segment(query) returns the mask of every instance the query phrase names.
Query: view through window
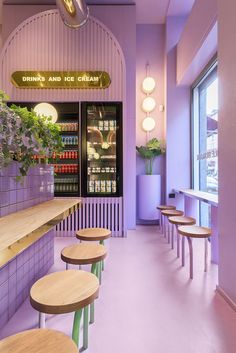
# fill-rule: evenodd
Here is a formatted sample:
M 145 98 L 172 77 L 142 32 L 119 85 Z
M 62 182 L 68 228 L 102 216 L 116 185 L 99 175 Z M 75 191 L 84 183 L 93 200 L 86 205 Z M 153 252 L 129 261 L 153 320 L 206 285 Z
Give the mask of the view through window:
M 218 193 L 218 87 L 217 68 L 215 64 L 193 89 L 193 137 L 192 141 L 193 157 L 193 185 L 194 189 L 216 194 Z M 209 225 L 209 218 L 208 205 L 201 203 L 200 210 L 201 225 Z

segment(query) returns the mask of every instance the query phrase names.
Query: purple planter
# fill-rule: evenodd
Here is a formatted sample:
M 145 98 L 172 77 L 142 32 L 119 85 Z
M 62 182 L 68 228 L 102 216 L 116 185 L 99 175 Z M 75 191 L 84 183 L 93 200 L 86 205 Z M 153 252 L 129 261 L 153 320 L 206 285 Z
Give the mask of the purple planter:
M 161 198 L 161 175 L 140 175 L 137 177 L 138 199 L 138 215 L 140 219 L 145 220 L 155 220 L 159 219 L 159 215 L 156 208 L 157 205 L 160 204 Z

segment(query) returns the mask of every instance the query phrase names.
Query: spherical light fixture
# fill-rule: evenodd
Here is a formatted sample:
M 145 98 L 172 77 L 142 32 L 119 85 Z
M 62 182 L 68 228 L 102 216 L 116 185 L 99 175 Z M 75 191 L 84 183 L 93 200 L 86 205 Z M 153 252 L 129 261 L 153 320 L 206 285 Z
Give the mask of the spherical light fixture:
M 40 103 L 36 105 L 33 110 L 39 116 L 51 117 L 51 118 L 50 122 L 54 123 L 57 121 L 58 115 L 57 111 L 54 106 L 48 103 Z
M 146 117 L 143 121 L 142 123 L 142 127 L 144 131 L 148 132 L 152 131 L 155 127 L 156 124 L 154 119 L 151 117 Z
M 142 87 L 143 92 L 149 94 L 153 92 L 155 88 L 156 83 L 155 82 L 154 78 L 153 78 L 150 76 L 147 77 L 143 80 Z
M 143 111 L 146 112 L 151 112 L 155 109 L 156 105 L 156 102 L 154 98 L 149 96 L 148 96 L 143 100 L 142 107 Z

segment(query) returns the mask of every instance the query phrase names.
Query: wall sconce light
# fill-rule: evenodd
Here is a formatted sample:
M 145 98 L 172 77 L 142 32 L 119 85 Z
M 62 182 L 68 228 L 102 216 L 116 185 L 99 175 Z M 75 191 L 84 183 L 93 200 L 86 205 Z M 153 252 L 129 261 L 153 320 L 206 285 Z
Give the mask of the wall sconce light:
M 147 132 L 147 133 L 152 131 L 153 130 L 154 130 L 156 124 L 154 119 L 151 117 L 148 117 L 144 118 L 144 119 L 142 123 L 142 127 L 145 132 Z
M 156 106 L 156 102 L 154 98 L 149 96 L 148 96 L 143 100 L 142 107 L 143 111 L 147 113 L 148 113 L 152 112 L 155 108 Z
M 142 122 L 142 126 L 143 130 L 146 132 L 146 136 L 147 140 L 149 137 L 149 133 L 153 130 L 154 130 L 156 124 L 154 119 L 148 115 L 148 114 L 154 110 L 156 106 L 156 102 L 154 98 L 149 95 L 154 91 L 156 84 L 154 78 L 150 76 L 149 72 L 150 70 L 149 64 L 147 62 L 146 69 L 146 78 L 143 80 L 142 85 L 142 90 L 146 95 L 147 96 L 143 99 L 142 106 L 142 110 L 146 113 L 146 117 L 145 117 Z
M 150 76 L 147 76 L 143 81 L 142 85 L 142 89 L 144 93 L 149 94 L 153 92 L 155 88 L 156 84 L 154 78 Z
M 89 15 L 89 9 L 86 4 L 85 0 L 56 0 L 56 2 L 59 12 L 64 23 L 66 25 L 71 28 L 78 28 L 82 26 L 87 22 Z
M 39 116 L 51 117 L 52 118 L 50 122 L 55 123 L 57 121 L 58 115 L 57 111 L 54 106 L 48 103 L 44 103 L 44 102 L 36 105 L 33 110 Z

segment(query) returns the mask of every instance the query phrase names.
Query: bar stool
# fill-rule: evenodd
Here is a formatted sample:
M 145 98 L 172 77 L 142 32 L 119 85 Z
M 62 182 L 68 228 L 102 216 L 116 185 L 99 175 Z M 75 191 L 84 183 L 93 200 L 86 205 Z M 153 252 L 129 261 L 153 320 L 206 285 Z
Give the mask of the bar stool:
M 168 243 L 170 243 L 170 232 L 168 218 L 174 216 L 183 216 L 184 212 L 179 210 L 174 209 L 172 210 L 163 210 L 161 211 L 162 215 L 164 218 L 164 235 L 166 238 L 166 224 L 167 222 L 168 238 Z
M 105 240 L 111 237 L 111 232 L 109 229 L 103 228 L 83 228 L 85 229 L 80 229 L 80 230 L 76 232 L 76 238 L 80 240 L 80 241 L 84 240 L 85 241 L 99 241 L 100 245 L 104 245 L 104 240 Z M 102 260 L 102 270 L 104 270 L 104 260 Z
M 163 210 L 171 210 L 176 209 L 176 207 L 171 205 L 160 205 L 156 207 L 160 212 L 160 230 L 162 234 L 164 232 L 163 227 L 163 216 L 161 212 Z
M 101 284 L 101 268 L 102 270 L 101 261 L 106 257 L 107 253 L 105 246 L 100 244 L 86 243 L 81 243 L 65 247 L 61 252 L 61 258 L 66 264 L 66 268 L 68 271 L 68 265 L 71 264 L 79 265 L 91 264 L 91 272 L 96 275 L 99 279 L 99 283 Z M 90 323 L 94 323 L 94 301 L 90 306 Z
M 17 353 L 64 353 L 78 353 L 78 349 L 73 341 L 67 336 L 62 332 L 46 329 L 31 329 L 33 330 L 24 331 L 11 336 L 5 338 L 0 341 L 0 353 L 8 353 L 12 352 Z
M 185 225 L 192 225 L 196 224 L 196 220 L 195 219 L 191 217 L 181 216 L 172 216 L 174 217 L 169 217 L 169 221 L 172 225 L 172 250 L 174 247 L 174 227 L 175 225 L 177 237 L 177 257 L 180 257 L 180 236 L 178 230 L 178 226 Z M 182 266 L 184 266 L 185 258 L 185 247 L 184 242 L 185 238 L 183 236 L 182 238 Z
M 71 264 L 77 265 L 81 265 L 92 264 L 91 272 L 96 275 L 99 279 L 101 285 L 101 261 L 104 260 L 107 254 L 107 251 L 104 245 L 99 244 L 85 243 L 81 243 L 65 247 L 61 252 L 61 258 L 66 264 L 66 268 L 68 271 L 68 265 Z
M 75 312 L 74 317 L 72 336 L 73 341 L 79 346 L 79 341 L 80 325 L 82 314 L 83 312 L 83 347 L 85 350 L 88 346 L 88 317 L 89 305 L 93 303 L 98 296 L 99 290 L 99 283 L 98 279 L 95 275 L 85 271 L 75 270 L 69 270 L 52 273 L 47 275 L 38 280 L 31 288 L 30 293 L 30 302 L 34 309 L 39 310 L 39 328 L 45 328 L 45 314 L 60 314 L 72 312 Z
M 211 229 L 206 227 L 197 226 L 191 225 L 193 226 L 182 226 L 178 227 L 178 232 L 183 236 L 187 237 L 188 242 L 189 246 L 190 258 L 190 279 L 193 279 L 193 255 L 192 238 L 204 238 L 205 240 L 205 254 L 204 259 L 205 257 L 205 264 L 204 269 L 205 273 L 207 271 L 208 251 L 208 239 L 211 235 Z

